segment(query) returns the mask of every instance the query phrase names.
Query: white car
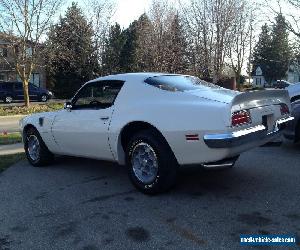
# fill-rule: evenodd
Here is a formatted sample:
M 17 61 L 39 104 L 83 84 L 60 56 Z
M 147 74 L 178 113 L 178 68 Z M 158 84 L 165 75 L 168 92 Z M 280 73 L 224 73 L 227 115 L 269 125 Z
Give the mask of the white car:
M 300 100 L 300 82 L 293 84 L 286 88 L 287 92 L 288 91 L 291 101 L 292 102 L 296 102 L 294 101 Z
M 274 90 L 243 93 L 222 88 L 192 76 L 155 73 L 132 73 L 101 77 L 85 84 L 76 94 L 71 101 L 65 104 L 65 109 L 56 112 L 40 113 L 25 117 L 21 122 L 25 151 L 29 162 L 34 166 L 40 166 L 50 163 L 54 154 L 85 157 L 113 161 L 128 167 L 130 179 L 137 188 L 145 193 L 158 193 L 166 190 L 174 184 L 178 168 L 187 165 L 201 165 L 208 168 L 219 167 L 232 167 L 240 154 L 245 151 L 274 139 L 285 123 L 293 119 L 290 115 L 290 100 L 286 90 Z

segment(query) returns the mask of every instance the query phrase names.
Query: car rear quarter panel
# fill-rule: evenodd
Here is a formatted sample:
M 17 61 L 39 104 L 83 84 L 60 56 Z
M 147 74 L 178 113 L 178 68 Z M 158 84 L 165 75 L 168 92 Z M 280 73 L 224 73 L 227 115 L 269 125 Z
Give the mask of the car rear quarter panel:
M 142 83 L 126 82 L 123 88 L 120 92 L 115 102 L 115 108 L 109 129 L 111 147 L 115 158 L 120 164 L 124 164 L 124 152 L 121 143 L 120 135 L 123 128 L 131 122 L 138 121 L 147 122 L 159 130 L 165 138 L 173 151 L 179 164 L 192 164 L 211 161 L 228 153 L 225 149 L 219 149 L 213 150 L 208 148 L 202 139 L 205 133 L 216 133 L 226 130 L 230 120 L 230 105 L 221 102 L 213 101 L 181 92 L 170 92 Z M 199 141 L 186 141 L 186 134 L 199 134 Z

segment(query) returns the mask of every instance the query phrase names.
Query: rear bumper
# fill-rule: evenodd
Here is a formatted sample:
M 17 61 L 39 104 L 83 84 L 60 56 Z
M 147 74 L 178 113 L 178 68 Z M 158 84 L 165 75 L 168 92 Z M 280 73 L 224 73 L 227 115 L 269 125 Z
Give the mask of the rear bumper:
M 204 135 L 204 140 L 207 146 L 211 148 L 230 148 L 239 146 L 245 144 L 265 139 L 269 137 L 272 137 L 281 131 L 288 122 L 289 122 L 295 119 L 291 116 L 289 117 L 280 119 L 276 121 L 273 131 L 268 132 L 266 127 L 263 125 L 259 125 L 245 129 L 240 130 L 228 133 L 218 134 L 210 134 Z

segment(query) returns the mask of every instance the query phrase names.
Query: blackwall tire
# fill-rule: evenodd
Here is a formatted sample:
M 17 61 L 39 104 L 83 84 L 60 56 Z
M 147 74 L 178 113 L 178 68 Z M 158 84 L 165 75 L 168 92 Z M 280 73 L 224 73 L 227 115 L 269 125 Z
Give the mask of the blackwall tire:
M 53 162 L 54 156 L 48 149 L 41 137 L 38 131 L 34 128 L 28 128 L 24 133 L 24 148 L 26 156 L 29 162 L 29 163 L 35 167 L 39 167 L 47 165 Z
M 156 194 L 164 192 L 170 189 L 175 184 L 178 166 L 178 164 L 173 153 L 164 138 L 156 131 L 151 129 L 147 129 L 137 133 L 132 137 L 127 146 L 126 151 L 126 163 L 130 180 L 137 189 L 146 194 Z

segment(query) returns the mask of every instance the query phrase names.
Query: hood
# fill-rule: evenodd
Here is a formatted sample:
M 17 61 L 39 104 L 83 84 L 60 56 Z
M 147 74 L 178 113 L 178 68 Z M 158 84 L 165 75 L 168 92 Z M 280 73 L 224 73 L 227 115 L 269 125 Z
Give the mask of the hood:
M 242 93 L 240 92 L 222 88 L 214 88 L 216 89 L 210 88 L 206 88 L 208 89 L 201 89 L 186 91 L 185 92 L 190 94 L 196 96 L 207 99 L 220 102 L 227 103 L 231 103 L 235 96 L 236 96 Z

